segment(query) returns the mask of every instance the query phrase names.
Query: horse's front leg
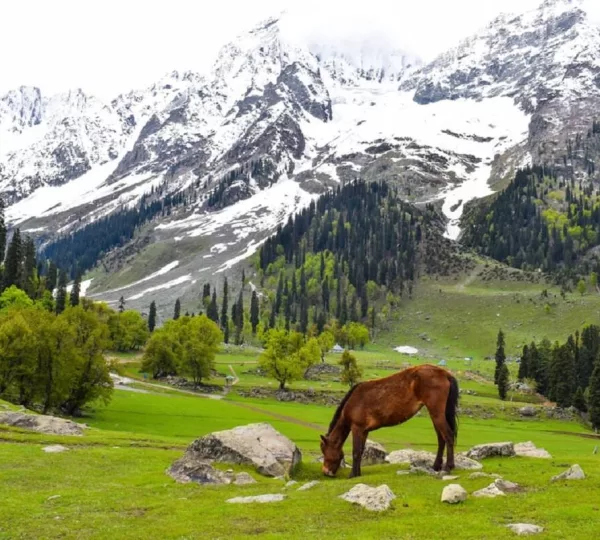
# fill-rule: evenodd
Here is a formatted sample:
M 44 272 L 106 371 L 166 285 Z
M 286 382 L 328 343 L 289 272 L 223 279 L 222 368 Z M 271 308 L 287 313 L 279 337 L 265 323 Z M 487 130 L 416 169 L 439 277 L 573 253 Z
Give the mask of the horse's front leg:
M 353 427 L 352 429 L 353 441 L 353 459 L 352 470 L 349 477 L 351 478 L 361 476 L 361 462 L 367 436 L 366 432 L 361 429 Z

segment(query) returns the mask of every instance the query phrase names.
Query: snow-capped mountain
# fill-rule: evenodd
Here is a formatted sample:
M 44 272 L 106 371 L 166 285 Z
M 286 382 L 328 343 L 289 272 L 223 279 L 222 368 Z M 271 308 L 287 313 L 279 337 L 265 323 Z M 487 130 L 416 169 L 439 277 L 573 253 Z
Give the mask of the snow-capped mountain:
M 448 234 L 455 238 L 459 232 L 457 221 L 465 201 L 490 193 L 488 180 L 504 178 L 517 166 L 532 160 L 549 159 L 565 137 L 588 128 L 600 95 L 600 29 L 589 21 L 579 0 L 545 0 L 538 10 L 517 16 L 501 16 L 477 34 L 428 64 L 374 37 L 356 42 L 323 43 L 289 34 L 285 17 L 269 19 L 221 49 L 209 73 L 173 72 L 146 89 L 131 91 L 105 104 L 81 91 L 46 97 L 40 89 L 21 88 L 0 98 L 0 193 L 9 204 L 7 220 L 46 241 L 123 208 L 133 208 L 145 194 L 155 198 L 182 192 L 187 202 L 168 215 L 157 216 L 130 245 L 109 255 L 102 264 L 106 275 L 95 277 L 89 292 L 115 302 L 121 294 L 135 305 L 148 305 L 150 296 L 167 306 L 175 296 L 190 295 L 200 283 L 230 269 L 257 249 L 268 233 L 323 191 L 353 178 L 384 179 L 399 186 L 406 198 L 416 202 L 440 200 L 449 221 Z

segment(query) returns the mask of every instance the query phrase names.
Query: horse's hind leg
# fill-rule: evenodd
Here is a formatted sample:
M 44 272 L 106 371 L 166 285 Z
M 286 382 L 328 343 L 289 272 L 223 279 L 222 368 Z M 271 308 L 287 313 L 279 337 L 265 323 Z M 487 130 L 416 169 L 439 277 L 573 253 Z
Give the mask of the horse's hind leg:
M 349 477 L 351 478 L 361 476 L 361 462 L 367 436 L 367 432 L 363 429 L 357 426 L 352 426 L 353 444 L 353 459 L 352 470 Z
M 434 424 L 434 426 L 438 440 L 438 449 L 436 457 L 433 466 L 434 471 L 438 472 L 442 469 L 444 449 L 446 444 L 444 438 L 440 432 Z
M 439 414 L 431 415 L 432 421 L 438 437 L 438 453 L 434 465 L 434 470 L 436 470 L 437 472 L 436 465 L 441 468 L 444 448 L 444 442 L 447 446 L 447 461 L 444 470 L 450 472 L 454 467 L 454 433 L 448 424 L 444 413 L 443 412 Z M 440 444 L 440 437 L 442 441 Z

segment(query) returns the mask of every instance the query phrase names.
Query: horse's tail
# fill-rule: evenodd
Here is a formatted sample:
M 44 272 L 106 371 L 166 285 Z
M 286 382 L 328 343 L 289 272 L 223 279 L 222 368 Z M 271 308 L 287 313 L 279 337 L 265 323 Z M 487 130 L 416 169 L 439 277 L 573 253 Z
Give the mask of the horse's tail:
M 459 399 L 459 390 L 458 383 L 455 377 L 451 375 L 449 375 L 450 388 L 446 404 L 445 416 L 448 424 L 452 430 L 455 443 L 458 435 L 458 417 L 457 410 Z

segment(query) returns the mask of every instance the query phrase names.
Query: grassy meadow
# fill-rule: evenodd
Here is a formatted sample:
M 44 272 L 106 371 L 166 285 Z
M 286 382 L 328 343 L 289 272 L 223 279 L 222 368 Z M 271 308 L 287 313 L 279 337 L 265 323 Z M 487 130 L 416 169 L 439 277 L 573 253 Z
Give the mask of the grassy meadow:
M 450 506 L 439 502 L 444 481 L 428 476 L 395 474 L 403 465 L 364 466 L 362 479 L 348 479 L 348 470 L 341 470 L 335 479 L 323 477 L 318 463 L 320 434 L 326 432 L 334 407 L 242 397 L 235 390 L 261 386 L 276 389 L 276 383 L 256 374 L 257 350 L 232 348 L 217 355 L 217 371 L 226 375 L 230 364 L 241 379 L 235 389 L 221 399 L 211 399 L 154 386 L 139 373 L 139 355 L 119 355 L 124 374 L 140 380 L 133 388 L 147 393 L 116 389 L 109 405 L 95 404 L 82 420 L 90 426 L 83 437 L 47 436 L 0 425 L 0 539 L 163 538 L 378 538 L 426 539 L 437 538 L 510 538 L 515 535 L 504 525 L 524 521 L 545 527 L 539 538 L 595 538 L 600 522 L 600 455 L 594 452 L 600 441 L 582 422 L 547 419 L 543 402 L 534 396 L 511 393 L 507 402 L 501 402 L 490 380 L 495 363 L 484 359 L 494 352 L 496 334 L 500 326 L 506 333 L 508 355 L 515 355 L 524 342 L 545 337 L 562 340 L 584 324 L 599 321 L 600 301 L 599 296 L 571 294 L 564 300 L 551 288 L 547 299 L 541 286 L 470 281 L 424 281 L 410 300 L 403 300 L 390 324 L 366 350 L 355 352 L 366 379 L 385 376 L 405 365 L 446 360 L 447 367 L 458 376 L 461 388 L 476 394 L 462 394 L 458 451 L 465 451 L 474 444 L 499 441 L 530 441 L 552 453 L 553 459 L 499 458 L 483 461 L 485 472 L 498 474 L 525 487 L 523 492 L 493 499 L 468 498 L 464 504 Z M 268 422 L 300 446 L 304 462 L 291 476 L 298 481 L 320 480 L 309 492 L 284 488 L 285 480 L 264 478 L 246 468 L 259 483 L 247 486 L 204 486 L 177 483 L 164 473 L 194 439 L 207 433 L 255 422 Z M 388 451 L 404 448 L 436 450 L 436 438 L 429 419 L 424 412 L 403 425 L 374 432 L 371 438 L 385 445 Z M 397 496 L 390 510 L 379 515 L 351 505 L 338 497 L 360 482 L 372 485 L 387 484 Z M 283 492 L 288 496 L 283 502 L 259 505 L 230 505 L 225 502 L 231 497 Z M 329 378 L 323 381 L 296 380 L 290 388 L 330 391 L 340 395 L 346 388 Z M 550 483 L 550 478 L 577 462 L 587 474 L 586 480 Z M 490 484 L 491 478 L 469 479 L 468 471 L 457 471 L 458 482 L 470 493 Z M 540 411 L 536 418 L 522 419 L 517 410 L 531 401 Z M 392 351 L 397 344 L 418 347 L 419 354 L 412 358 Z M 70 450 L 57 454 L 43 453 L 43 446 L 60 443 Z M 334 364 L 339 357 L 330 354 L 326 360 Z M 0 411 L 14 407 L 0 401 Z M 516 374 L 516 363 L 509 364 L 513 378 Z

